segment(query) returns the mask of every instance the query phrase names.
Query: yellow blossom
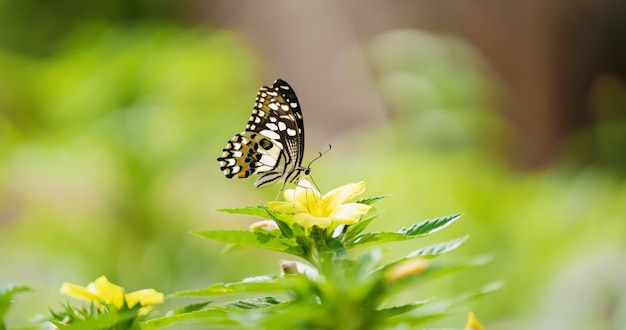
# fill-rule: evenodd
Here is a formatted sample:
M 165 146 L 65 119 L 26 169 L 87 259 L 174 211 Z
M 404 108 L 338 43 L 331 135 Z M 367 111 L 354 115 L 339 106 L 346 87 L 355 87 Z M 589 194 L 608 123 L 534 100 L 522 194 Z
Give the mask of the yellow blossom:
M 484 328 L 476 318 L 474 314 L 475 313 L 470 312 L 468 316 L 468 319 L 465 328 L 467 330 L 484 330 Z
M 138 303 L 143 307 L 162 303 L 165 295 L 153 289 L 148 289 L 140 290 L 126 294 L 123 288 L 111 283 L 105 276 L 101 276 L 85 287 L 69 283 L 63 283 L 60 289 L 61 293 L 71 297 L 86 301 L 92 302 L 102 309 L 103 304 L 113 304 L 118 308 L 122 308 L 125 300 L 130 309 Z
M 344 224 L 349 225 L 358 222 L 362 216 L 369 211 L 371 207 L 367 205 L 359 203 L 346 203 L 351 199 L 364 192 L 365 188 L 364 182 L 352 183 L 336 188 L 323 195 L 306 180 L 301 180 L 295 189 L 289 189 L 285 191 L 284 196 L 285 201 L 274 201 L 268 203 L 268 207 L 272 210 L 284 213 L 294 213 L 294 222 L 306 228 L 310 228 L 314 226 L 321 228 L 327 228 L 333 224 Z

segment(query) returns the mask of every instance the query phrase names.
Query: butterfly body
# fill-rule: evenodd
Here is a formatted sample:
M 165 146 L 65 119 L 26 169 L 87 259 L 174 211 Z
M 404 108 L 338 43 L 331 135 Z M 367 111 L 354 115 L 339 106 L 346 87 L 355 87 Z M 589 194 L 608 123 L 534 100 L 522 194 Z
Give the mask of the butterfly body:
M 227 144 L 223 151 L 222 156 L 217 159 L 224 174 L 228 178 L 245 178 L 254 174 L 262 175 L 253 183 L 256 188 L 266 187 L 280 181 L 297 184 L 299 180 L 310 173 L 310 168 L 301 166 L 304 149 L 304 130 L 302 112 L 296 95 L 292 88 L 284 81 L 278 78 L 271 87 L 263 86 L 258 92 L 253 110 L 244 132 L 235 135 Z

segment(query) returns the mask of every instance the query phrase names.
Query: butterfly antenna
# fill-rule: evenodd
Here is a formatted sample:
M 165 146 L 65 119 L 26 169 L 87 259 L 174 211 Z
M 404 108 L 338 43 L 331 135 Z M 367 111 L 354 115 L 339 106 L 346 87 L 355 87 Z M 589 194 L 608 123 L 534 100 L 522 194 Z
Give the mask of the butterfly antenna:
M 319 192 L 320 190 L 320 189 L 316 182 L 314 180 L 312 176 L 309 176 L 310 179 L 312 183 L 316 190 L 317 189 Z
M 312 160 L 311 161 L 307 166 L 309 169 L 313 162 L 314 162 L 319 159 L 326 153 L 332 149 L 332 145 L 330 143 L 328 146 L 328 149 L 323 152 L 319 152 L 319 155 Z

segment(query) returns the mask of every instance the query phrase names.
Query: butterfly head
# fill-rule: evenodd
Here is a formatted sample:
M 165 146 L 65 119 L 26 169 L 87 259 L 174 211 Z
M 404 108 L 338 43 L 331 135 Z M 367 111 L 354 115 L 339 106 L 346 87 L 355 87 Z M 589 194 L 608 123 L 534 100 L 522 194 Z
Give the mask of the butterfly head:
M 290 183 L 296 184 L 301 180 L 309 176 L 310 176 L 311 171 L 310 167 L 297 167 L 287 176 L 285 182 Z

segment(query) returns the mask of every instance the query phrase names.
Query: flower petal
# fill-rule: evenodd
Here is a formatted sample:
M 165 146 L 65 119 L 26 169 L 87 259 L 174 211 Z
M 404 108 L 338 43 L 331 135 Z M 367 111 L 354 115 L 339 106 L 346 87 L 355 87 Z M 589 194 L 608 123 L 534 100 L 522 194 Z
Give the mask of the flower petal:
M 349 203 L 340 205 L 334 208 L 330 216 L 332 220 L 338 223 L 350 225 L 355 223 L 359 221 L 362 215 L 368 212 L 371 208 L 371 206 L 363 204 L 357 203 Z
M 295 193 L 296 195 L 296 190 L 294 189 L 286 189 L 283 194 L 285 201 L 290 201 L 291 203 L 294 199 Z
M 365 191 L 365 184 L 362 180 L 361 182 L 347 184 L 334 189 L 324 195 L 323 198 L 324 207 L 331 210 L 335 209 L 339 205 L 351 199 Z
M 89 289 L 95 289 L 95 293 L 97 294 L 101 301 L 112 304 L 119 308 L 123 307 L 124 299 L 124 289 L 121 287 L 111 283 L 105 276 L 101 276 L 88 286 Z
M 311 183 L 306 180 L 300 180 L 297 185 L 294 196 L 294 200 L 296 204 L 300 204 L 302 209 L 301 211 L 305 211 L 309 210 L 311 206 L 321 200 L 321 195 L 319 191 L 311 185 Z
M 274 211 L 289 214 L 289 213 L 293 213 L 297 211 L 295 202 L 291 201 L 272 201 L 268 202 L 268 208 Z
M 60 290 L 61 293 L 70 297 L 90 302 L 94 301 L 99 302 L 99 297 L 94 293 L 90 292 L 87 288 L 74 284 L 64 282 L 61 287 Z
M 326 228 L 330 226 L 332 222 L 330 218 L 326 217 L 320 217 L 314 216 L 308 213 L 302 212 L 296 214 L 294 218 L 294 222 L 299 224 L 305 228 L 310 228 L 314 226 L 321 228 Z
M 164 299 L 164 294 L 153 289 L 143 289 L 126 294 L 125 297 L 128 307 L 131 308 L 138 303 L 142 306 L 154 305 L 163 303 Z

